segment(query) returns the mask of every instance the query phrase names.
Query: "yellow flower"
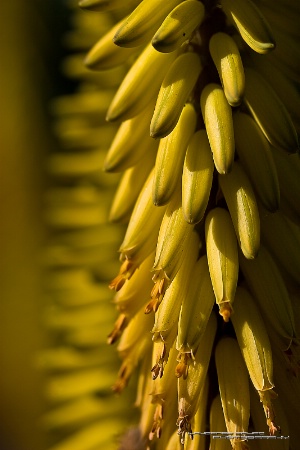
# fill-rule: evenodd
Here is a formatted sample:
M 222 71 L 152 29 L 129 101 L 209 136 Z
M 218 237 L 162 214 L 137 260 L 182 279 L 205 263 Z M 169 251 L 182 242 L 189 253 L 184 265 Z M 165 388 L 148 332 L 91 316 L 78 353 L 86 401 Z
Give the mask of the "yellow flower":
M 81 8 L 97 12 L 75 12 L 77 30 L 68 40 L 75 45 L 79 36 L 89 35 L 94 42 L 85 59 L 88 70 L 80 66 L 77 56 L 73 56 L 64 64 L 69 74 L 81 78 L 79 92 L 57 101 L 54 107 L 58 122 L 57 130 L 64 147 L 61 154 L 50 156 L 49 169 L 57 184 L 48 192 L 47 220 L 55 232 L 46 257 L 52 276 L 49 287 L 59 306 L 48 314 L 48 325 L 62 334 L 64 344 L 60 370 L 68 364 L 78 371 L 52 378 L 48 384 L 49 398 L 77 403 L 78 397 L 89 395 L 97 403 L 110 384 L 114 365 L 112 353 L 108 356 L 100 378 L 101 362 L 92 364 L 100 328 L 106 326 L 111 314 L 101 280 L 106 280 L 118 245 L 121 256 L 121 270 L 109 285 L 118 292 L 114 299 L 120 315 L 109 337 L 110 344 L 120 339 L 118 350 L 122 363 L 114 390 L 120 393 L 132 377 L 137 387 L 136 405 L 140 411 L 136 434 L 138 445 L 159 450 L 182 444 L 187 449 L 197 447 L 191 439 L 191 432 L 217 431 L 204 424 L 219 390 L 227 431 L 260 432 L 261 419 L 255 403 L 259 397 L 269 432 L 290 435 L 289 447 L 296 450 L 296 420 L 300 404 L 299 363 L 299 313 L 300 255 L 299 126 L 299 76 L 300 56 L 298 47 L 300 8 L 296 0 L 239 0 L 201 1 L 195 0 L 131 0 L 126 6 L 119 0 L 80 0 Z M 131 405 L 125 397 L 119 404 L 109 396 L 106 422 L 88 424 L 51 450 L 91 449 L 108 444 L 117 428 L 121 430 Z M 268 309 L 260 304 L 276 273 L 280 274 L 280 286 L 285 295 L 274 303 L 268 298 Z M 251 266 L 255 275 L 249 276 L 248 263 L 260 260 L 260 248 L 267 249 L 271 270 L 259 270 L 259 263 Z M 111 219 L 128 222 L 123 243 L 117 226 L 106 227 L 109 204 L 113 204 Z M 114 201 L 112 195 L 116 179 L 99 171 L 100 159 L 108 172 L 124 172 Z M 248 448 L 243 438 L 231 438 L 232 449 Z M 286 402 L 287 378 L 298 402 Z M 236 388 L 235 377 L 243 369 L 243 382 Z M 251 381 L 258 392 L 250 400 Z M 209 444 L 201 439 L 198 448 L 206 448 Z M 224 424 L 219 416 L 210 423 Z M 284 337 L 277 331 L 283 329 L 290 330 Z M 175 441 L 176 423 L 180 437 Z M 282 338 L 288 340 L 288 347 L 282 344 Z

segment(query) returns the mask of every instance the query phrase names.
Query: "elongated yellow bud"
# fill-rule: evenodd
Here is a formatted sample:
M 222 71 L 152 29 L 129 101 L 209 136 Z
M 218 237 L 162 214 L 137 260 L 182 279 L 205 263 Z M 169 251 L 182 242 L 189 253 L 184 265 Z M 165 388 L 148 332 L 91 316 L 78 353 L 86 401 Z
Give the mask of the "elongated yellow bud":
M 120 392 L 123 390 L 136 367 L 146 351 L 151 351 L 151 340 L 149 339 L 151 328 L 153 324 L 151 317 L 144 314 L 143 308 L 132 318 L 122 335 L 117 349 L 123 361 L 118 374 L 118 378 L 113 388 L 114 392 Z
M 115 194 L 110 211 L 109 220 L 113 222 L 125 222 L 129 220 L 131 214 L 140 192 L 145 184 L 146 180 L 154 165 L 156 154 L 154 151 L 150 151 L 144 156 L 143 160 L 138 163 L 134 166 L 126 170 L 122 177 Z
M 244 94 L 245 84 L 245 78 L 243 65 L 238 48 L 232 37 L 227 34 L 222 32 L 217 32 L 211 38 L 209 44 L 209 50 L 219 74 L 220 79 L 228 102 L 231 106 L 238 106 L 241 102 Z
M 230 215 L 225 209 L 219 208 L 213 208 L 206 217 L 205 227 L 207 254 L 209 270 L 216 301 L 220 309 L 220 313 L 223 317 L 224 321 L 228 322 L 232 311 L 232 304 L 234 300 L 238 277 L 239 270 L 237 241 L 234 229 Z
M 114 44 L 124 47 L 135 47 L 147 42 L 152 37 L 154 33 L 161 24 L 163 20 L 170 11 L 179 4 L 183 0 L 170 0 L 161 4 L 161 0 L 142 0 L 125 21 L 124 23 L 116 33 L 114 39 Z
M 284 339 L 287 348 L 289 347 L 293 338 L 296 337 L 296 331 L 292 304 L 285 284 L 279 269 L 270 254 L 264 246 L 261 246 L 258 256 L 253 260 L 247 260 L 240 254 L 240 263 L 242 272 L 247 282 L 249 288 L 257 302 L 260 309 L 263 312 L 267 322 L 269 322 L 272 328 L 280 337 Z
M 170 336 L 172 336 L 174 340 L 176 338 L 178 319 L 182 302 L 188 295 L 188 291 L 191 281 L 191 276 L 198 254 L 197 239 L 195 232 L 193 238 L 185 242 L 186 250 L 182 258 L 181 264 L 171 283 L 167 289 L 155 316 L 155 323 L 152 332 L 154 334 L 153 339 L 155 341 L 169 342 Z
M 254 188 L 259 198 L 263 204 L 268 210 L 273 212 L 278 209 L 280 200 L 280 190 L 278 177 L 276 168 L 269 143 L 264 136 L 259 127 L 249 115 L 242 113 L 238 113 L 233 116 L 234 129 L 235 133 L 236 149 L 240 160 L 251 181 Z
M 196 354 L 194 363 L 189 368 L 188 375 L 185 380 L 182 376 L 178 380 L 178 409 L 179 415 L 177 420 L 178 432 L 181 437 L 181 442 L 184 444 L 185 434 L 191 432 L 191 419 L 194 417 L 199 406 L 199 402 L 201 391 L 205 385 L 206 377 L 213 344 L 215 337 L 217 325 L 216 317 L 214 313 L 212 313 L 208 322 L 205 332 L 202 337 L 199 344 L 198 350 Z
M 194 106 L 189 103 L 184 106 L 177 124 L 173 131 L 166 137 L 160 140 L 155 166 L 153 186 L 153 203 L 156 205 L 163 205 L 169 202 L 176 188 L 180 182 L 184 158 L 188 144 L 196 128 L 197 116 Z
M 182 206 L 185 219 L 188 223 L 193 224 L 200 222 L 202 219 L 206 210 L 212 185 L 214 166 L 212 155 L 206 131 L 201 129 L 194 134 L 189 143 L 184 162 L 182 178 Z
M 136 60 L 128 72 L 114 97 L 112 102 L 108 110 L 106 119 L 109 121 L 120 120 L 126 120 L 135 116 L 141 112 L 156 96 L 160 87 L 162 81 L 171 63 L 176 57 L 176 52 L 165 54 L 157 52 L 150 43 Z
M 208 394 L 209 386 L 209 381 L 207 377 L 203 388 L 200 393 L 199 402 L 199 406 L 197 411 L 194 417 L 191 422 L 192 428 L 196 432 L 198 430 L 202 430 L 206 429 L 207 419 Z M 185 443 L 185 450 L 206 450 L 206 436 L 200 435 L 193 436 L 193 435 L 186 438 Z
M 259 311 L 253 299 L 246 289 L 238 287 L 236 292 L 235 305 L 235 311 L 231 319 L 233 324 L 238 342 L 245 362 L 252 382 L 259 394 L 264 408 L 268 426 L 271 434 L 278 430 L 275 424 L 275 415 L 272 404 L 272 398 L 277 397 L 272 388 L 274 387 L 273 380 L 273 364 L 271 347 L 264 323 Z
M 296 284 L 299 284 L 300 274 L 300 234 L 299 227 L 292 222 L 283 214 L 279 211 L 275 213 L 271 214 L 261 208 L 260 209 L 262 236 L 263 242 L 275 259 L 279 267 L 293 279 Z
M 192 269 L 191 274 L 191 279 L 188 290 L 188 295 L 183 298 L 178 325 L 178 331 L 176 347 L 179 352 L 178 359 L 179 363 L 176 368 L 176 374 L 178 377 L 183 375 L 186 379 L 189 364 L 194 360 L 200 340 L 206 328 L 215 300 L 209 273 L 207 260 L 206 256 L 202 256 Z
M 234 135 L 232 119 L 232 111 L 230 106 L 228 103 L 223 90 L 219 84 L 210 83 L 202 90 L 200 101 L 202 113 L 214 161 L 217 171 L 221 174 L 225 174 L 231 171 L 234 158 L 235 145 L 234 140 Z
M 140 194 L 134 209 L 122 244 L 120 248 L 121 260 L 124 261 L 121 267 L 119 275 L 111 282 L 110 287 L 113 289 L 119 290 L 123 285 L 127 278 L 131 277 L 135 270 L 143 261 L 155 248 L 159 229 L 165 208 L 159 208 L 154 206 L 152 202 L 152 196 L 153 170 L 149 176 Z
M 157 31 L 152 40 L 152 45 L 156 50 L 164 53 L 173 51 L 180 47 L 185 41 L 189 40 L 193 33 L 203 20 L 205 11 L 203 4 L 199 1 L 195 0 L 188 0 L 181 3 L 172 10 L 167 16 L 160 27 Z
M 285 106 L 278 97 L 276 93 L 264 78 L 253 69 L 248 68 L 245 70 L 246 80 L 246 85 L 244 101 L 247 107 L 255 120 L 270 143 L 279 149 L 283 149 L 289 153 L 296 153 L 299 148 L 298 136 L 289 114 Z
M 188 224 L 184 219 L 182 211 L 181 200 L 180 195 L 177 195 L 169 205 L 163 218 L 160 229 L 157 243 L 155 259 L 153 267 L 154 275 L 154 281 L 159 284 L 164 280 L 167 282 L 173 279 L 182 263 L 182 259 L 191 239 L 195 239 L 193 231 L 193 227 Z M 197 251 L 199 248 L 199 240 L 197 243 Z
M 200 61 L 198 54 L 191 52 L 187 52 L 178 56 L 170 67 L 162 83 L 158 96 L 154 112 L 150 126 L 150 135 L 154 138 L 161 138 L 167 136 L 173 130 L 177 123 L 182 112 L 184 106 L 194 88 L 202 67 Z
M 225 419 L 226 427 L 228 432 L 234 434 L 241 432 L 247 432 L 248 428 L 250 413 L 250 403 L 249 380 L 247 369 L 243 360 L 239 346 L 236 340 L 228 337 L 220 340 L 215 351 L 215 356 L 221 400 Z M 239 450 L 248 449 L 246 443 L 237 438 L 231 441 L 232 447 Z
M 127 120 L 121 124 L 111 144 L 104 163 L 104 170 L 109 172 L 122 171 L 133 166 L 143 159 L 147 153 L 155 154 L 157 148 L 157 144 L 154 140 L 150 138 L 148 131 L 150 122 L 154 106 L 152 101 L 150 104 L 142 113 L 131 119 Z M 144 145 L 139 145 L 142 139 Z
M 250 0 L 241 0 L 237 2 L 234 0 L 221 0 L 221 5 L 230 21 L 232 21 L 240 33 L 245 42 L 255 51 L 262 54 L 269 52 L 275 48 L 275 42 L 271 32 L 270 26 L 257 6 Z
M 126 281 L 122 289 L 115 295 L 114 300 L 120 315 L 116 322 L 113 330 L 108 337 L 108 343 L 111 344 L 115 342 L 119 338 L 129 322 L 134 316 L 143 306 L 147 301 L 152 287 L 151 270 L 154 258 L 154 252 L 145 259 L 140 266 L 134 273 L 130 279 Z
M 79 0 L 79 6 L 84 9 L 95 11 L 101 11 L 99 12 L 109 11 L 120 8 L 125 7 L 134 6 L 139 3 L 139 0 L 126 0 L 126 2 L 124 5 L 124 0 Z
M 156 376 L 156 372 L 152 369 L 152 378 L 154 379 L 151 393 L 152 399 L 152 403 L 156 404 L 156 409 L 154 415 L 154 420 L 151 433 L 150 441 L 153 435 L 160 437 L 164 422 L 164 410 L 169 408 L 172 401 L 176 398 L 177 382 L 174 372 L 174 368 L 176 364 L 176 357 L 177 353 L 175 347 L 173 346 L 170 351 L 162 370 L 159 375 Z M 157 367 L 157 357 L 155 345 L 157 343 L 154 343 L 153 360 L 154 367 Z M 178 435 L 177 438 L 179 442 Z
M 86 66 L 90 69 L 95 70 L 106 70 L 125 63 L 131 56 L 136 54 L 137 50 L 136 48 L 129 49 L 125 49 L 117 46 L 112 42 L 113 37 L 117 30 L 120 27 L 124 20 L 120 21 L 106 33 L 91 49 L 88 53 L 86 57 L 84 62 Z
M 247 366 L 250 377 L 256 389 L 262 391 L 272 389 L 274 385 L 272 380 L 273 374 L 272 354 L 269 340 L 262 317 L 251 296 L 245 288 L 238 287 L 236 292 L 235 311 L 231 318 L 244 359 Z
M 235 162 L 231 173 L 224 176 L 219 175 L 219 182 L 227 204 L 241 249 L 245 257 L 249 259 L 254 259 L 258 252 L 260 244 L 260 222 L 255 195 L 248 177 L 239 163 Z
M 227 432 L 222 406 L 220 395 L 217 395 L 212 402 L 210 410 L 210 430 L 215 431 L 213 430 L 218 430 L 218 432 Z M 210 440 L 210 445 L 209 450 L 230 450 L 232 448 L 228 439 L 214 439 L 211 435 Z

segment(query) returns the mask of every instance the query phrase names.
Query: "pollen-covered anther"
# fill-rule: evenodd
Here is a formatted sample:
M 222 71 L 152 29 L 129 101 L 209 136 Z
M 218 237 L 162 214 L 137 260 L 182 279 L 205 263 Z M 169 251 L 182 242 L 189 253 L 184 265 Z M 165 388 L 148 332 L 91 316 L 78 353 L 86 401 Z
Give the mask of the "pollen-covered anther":
M 117 320 L 114 325 L 114 329 L 112 331 L 109 335 L 107 339 L 107 343 L 111 345 L 112 344 L 113 344 L 118 340 L 121 335 L 123 331 L 126 327 L 128 323 L 128 320 L 126 315 L 124 314 L 120 314 Z
M 177 359 L 178 363 L 175 369 L 175 374 L 177 378 L 183 377 L 183 379 L 186 379 L 188 375 L 188 368 L 192 358 L 190 353 L 179 353 Z
M 164 371 L 165 363 L 166 347 L 164 343 L 162 342 L 161 341 L 160 346 L 161 350 L 157 352 L 156 364 L 152 367 L 151 371 L 152 375 L 152 379 L 155 380 L 158 376 L 161 378 L 162 378 Z
M 151 311 L 155 312 L 157 311 L 165 293 L 166 287 L 166 280 L 164 276 L 162 275 L 156 276 L 156 275 L 152 278 L 155 283 L 155 284 L 151 292 L 151 298 L 150 302 L 146 305 L 145 310 L 145 314 L 149 314 Z
M 113 392 L 117 393 L 121 393 L 123 391 L 127 384 L 134 368 L 134 364 L 131 363 L 129 359 L 125 359 L 121 366 L 120 371 L 119 369 L 118 377 L 115 383 L 112 388 Z
M 155 412 L 153 418 L 153 423 L 152 428 L 149 434 L 149 440 L 152 441 L 155 436 L 158 440 L 161 436 L 162 429 L 163 423 L 163 405 L 159 403 L 156 407 Z
M 128 281 L 136 270 L 136 266 L 135 265 L 131 260 L 125 259 L 120 268 L 119 274 L 110 282 L 109 287 L 112 290 L 119 291 L 125 283 L 127 279 Z
M 229 301 L 225 301 L 219 305 L 219 313 L 223 318 L 224 322 L 229 322 L 232 312 L 233 314 L 233 309 Z

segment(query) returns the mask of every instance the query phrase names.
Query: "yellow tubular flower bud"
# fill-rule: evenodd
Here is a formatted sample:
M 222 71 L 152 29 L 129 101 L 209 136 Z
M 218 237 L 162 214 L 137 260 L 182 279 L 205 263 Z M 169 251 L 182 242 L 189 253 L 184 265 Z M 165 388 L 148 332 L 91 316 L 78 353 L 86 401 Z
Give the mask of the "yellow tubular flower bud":
M 146 180 L 154 165 L 156 153 L 151 151 L 149 151 L 141 161 L 140 161 L 134 166 L 126 170 L 123 175 L 116 191 L 110 211 L 109 219 L 113 222 L 125 222 L 129 220 L 131 214 L 140 192 L 146 181 Z
M 164 207 L 159 208 L 154 206 L 152 202 L 152 194 L 153 172 L 152 170 L 140 194 L 133 211 L 125 236 L 124 240 L 120 248 L 121 257 L 124 262 L 121 267 L 119 275 L 111 282 L 110 287 L 113 289 L 119 290 L 127 279 L 131 277 L 134 271 L 153 250 L 154 250 L 159 228 L 165 209 Z
M 243 65 L 238 48 L 232 37 L 225 33 L 221 32 L 214 34 L 211 38 L 209 44 L 209 50 L 219 74 L 220 79 L 228 102 L 231 106 L 237 106 L 242 102 L 245 86 L 245 78 Z
M 195 245 L 197 253 L 200 247 L 199 239 L 197 234 L 193 232 L 193 227 L 186 223 L 183 216 L 180 201 L 180 193 L 176 193 L 178 194 L 169 205 L 162 221 L 159 233 L 154 264 L 152 269 L 154 273 L 153 280 L 155 284 L 151 294 L 152 300 L 146 309 L 147 313 L 153 309 L 156 311 L 168 285 L 172 281 L 186 257 L 188 250 L 191 245 Z
M 173 346 L 170 351 L 169 355 L 166 362 L 164 365 L 163 375 L 161 371 L 160 376 L 153 376 L 153 384 L 151 392 L 152 399 L 152 403 L 156 405 L 156 410 L 154 416 L 154 421 L 153 426 L 151 432 L 153 436 L 155 435 L 160 436 L 164 421 L 164 409 L 168 408 L 172 400 L 170 400 L 176 398 L 177 382 L 174 372 L 174 368 L 176 364 L 176 358 L 177 352 L 174 346 Z M 155 364 L 157 360 L 156 350 L 154 344 L 153 360 L 153 364 Z
M 230 215 L 225 209 L 219 208 L 213 208 L 206 217 L 205 226 L 206 242 L 208 263 L 210 275 L 217 303 L 220 309 L 220 313 L 223 317 L 224 321 L 227 322 L 232 311 L 232 304 L 234 300 L 238 277 L 239 268 L 238 257 L 238 252 L 236 236 Z
M 182 167 L 187 147 L 190 140 L 196 128 L 197 118 L 196 110 L 192 104 L 188 103 L 183 108 L 177 124 L 171 133 L 166 137 L 160 140 L 154 171 L 153 192 L 153 203 L 158 206 L 163 205 L 169 202 L 176 189 L 180 183 L 182 172 Z
M 182 206 L 185 219 L 188 223 L 193 224 L 200 222 L 202 219 L 206 210 L 212 185 L 213 178 L 214 166 L 212 155 L 206 131 L 204 130 L 198 130 L 192 137 L 189 143 L 184 161 L 182 179 Z
M 101 12 L 114 10 L 119 8 L 123 8 L 124 6 L 129 7 L 135 7 L 139 2 L 139 0 L 126 0 L 126 2 L 124 5 L 124 0 L 79 0 L 79 5 L 81 8 L 93 11 L 99 11 Z
M 275 42 L 271 32 L 270 26 L 257 6 L 250 0 L 240 0 L 238 3 L 233 0 L 221 0 L 221 5 L 230 21 L 235 25 L 245 42 L 255 51 L 261 54 L 267 53 L 275 48 Z
M 154 112 L 150 126 L 150 135 L 154 138 L 161 138 L 167 136 L 175 127 L 180 117 L 184 106 L 192 92 L 202 69 L 199 56 L 193 52 L 186 52 L 177 57 L 170 67 L 163 81 L 158 95 Z
M 167 288 L 161 303 L 155 316 L 155 323 L 152 332 L 154 335 L 152 340 L 160 340 L 164 342 L 168 342 L 168 337 L 169 335 L 173 336 L 173 331 L 175 328 L 175 338 L 177 331 L 177 326 L 180 309 L 183 299 L 188 295 L 188 291 L 191 280 L 191 273 L 198 257 L 198 236 L 193 232 L 193 239 L 190 239 L 185 242 L 186 250 L 184 254 L 182 263 L 168 288 Z
M 177 6 L 168 14 L 160 27 L 157 31 L 152 40 L 152 44 L 155 49 L 161 52 L 172 52 L 181 46 L 185 41 L 189 40 L 192 34 L 201 23 L 204 17 L 205 10 L 203 5 L 200 1 L 194 0 L 189 0 L 181 3 Z
M 176 52 L 164 54 L 158 52 L 149 44 L 133 64 L 125 77 L 113 99 L 106 116 L 108 121 L 125 120 L 129 119 L 135 116 L 145 109 L 148 104 L 154 99 L 157 94 L 163 79 L 168 69 L 169 65 L 176 57 Z
M 240 264 L 242 272 L 246 280 L 247 284 L 255 299 L 260 309 L 273 329 L 285 344 L 287 350 L 295 337 L 296 339 L 296 330 L 292 303 L 286 286 L 278 267 L 270 254 L 265 247 L 261 246 L 258 256 L 253 260 L 248 260 L 240 254 Z
M 251 114 L 261 129 L 265 136 L 271 144 L 279 149 L 283 149 L 289 153 L 296 153 L 299 149 L 298 136 L 290 116 L 285 106 L 278 97 L 276 93 L 264 78 L 257 72 L 253 69 L 248 68 L 245 72 L 246 80 L 246 85 L 244 101 Z
M 151 274 L 151 269 L 155 255 L 153 253 L 146 258 L 130 279 L 126 281 L 122 289 L 115 295 L 114 300 L 120 315 L 116 322 L 113 330 L 108 337 L 108 343 L 111 344 L 115 342 L 120 336 L 132 318 L 143 306 L 147 302 L 152 285 Z
M 233 115 L 233 121 L 235 134 L 236 150 L 242 165 L 249 177 L 256 193 L 258 197 L 263 204 L 269 211 L 274 212 L 279 208 L 280 198 L 280 186 L 275 163 L 272 154 L 270 146 L 259 127 L 249 115 L 242 113 L 238 113 Z
M 222 406 L 220 395 L 217 395 L 212 402 L 210 410 L 210 430 L 214 431 L 216 430 L 219 432 L 227 432 Z M 214 439 L 211 435 L 210 440 L 210 445 L 209 450 L 230 450 L 232 448 L 228 439 Z
M 234 140 L 234 134 L 232 118 L 232 111 L 230 106 L 228 103 L 223 90 L 220 85 L 214 83 L 210 83 L 202 90 L 200 101 L 202 114 L 204 121 L 216 169 L 221 175 L 230 172 L 233 164 L 235 147 Z
M 208 392 L 209 388 L 209 381 L 207 377 L 203 388 L 200 393 L 198 409 L 191 423 L 193 430 L 197 431 L 206 429 L 207 417 Z M 201 435 L 196 435 L 194 436 L 190 436 L 185 438 L 184 450 L 206 450 L 206 437 Z
M 275 418 L 275 414 L 273 409 L 272 400 L 277 395 L 271 390 L 274 386 L 273 379 L 273 364 L 271 346 L 264 324 L 262 317 L 251 296 L 244 288 L 238 287 L 237 289 L 235 303 L 235 311 L 231 318 L 236 334 L 239 345 L 250 376 L 252 383 L 259 394 L 264 407 L 268 426 L 271 434 L 274 434 L 277 428 L 274 422 Z
M 146 316 L 142 308 L 132 319 L 123 333 L 118 347 L 118 351 L 123 361 L 118 374 L 118 378 L 113 387 L 114 392 L 121 392 L 127 384 L 129 379 L 139 362 L 144 356 L 146 352 L 151 351 L 151 340 L 149 340 L 150 333 L 153 320 L 151 320 L 151 316 Z
M 100 39 L 92 48 L 88 53 L 85 59 L 85 64 L 89 69 L 96 70 L 104 70 L 112 68 L 125 63 L 134 55 L 137 53 L 138 49 L 134 48 L 130 49 L 125 49 L 117 46 L 113 44 L 112 39 L 116 31 L 120 27 L 124 20 L 122 20 L 109 30 L 109 32 Z
M 212 312 L 205 331 L 199 344 L 198 350 L 196 354 L 194 364 L 189 367 L 188 375 L 186 379 L 181 376 L 178 380 L 178 409 L 179 415 L 177 420 L 178 432 L 181 437 L 181 442 L 184 443 L 186 433 L 191 432 L 191 420 L 195 415 L 198 408 L 201 391 L 205 385 L 206 377 L 217 326 L 216 317 Z
M 266 211 L 262 208 L 260 208 L 261 225 L 262 233 L 262 238 L 265 245 L 273 256 L 281 269 L 283 274 L 287 273 L 297 285 L 299 283 L 300 275 L 300 234 L 299 227 L 292 222 L 283 214 L 279 211 L 275 213 L 271 214 Z
M 228 432 L 234 434 L 242 432 L 248 432 L 248 428 L 250 413 L 250 403 L 249 378 L 246 367 L 241 354 L 237 340 L 227 337 L 220 340 L 215 351 L 215 356 L 222 407 L 224 414 L 226 426 Z M 232 449 L 243 450 L 248 449 L 247 443 L 237 438 L 231 440 Z
M 116 33 L 114 37 L 114 44 L 125 47 L 133 47 L 147 42 L 151 38 L 166 16 L 173 8 L 180 4 L 182 0 L 170 0 L 162 4 L 160 0 L 142 0 L 136 8 L 125 21 L 118 31 Z
M 219 175 L 218 180 L 226 201 L 240 247 L 245 257 L 249 259 L 255 258 L 258 252 L 260 244 L 260 220 L 255 196 L 249 179 L 238 161 L 236 161 L 230 174 L 228 174 L 223 176 Z
M 131 119 L 124 121 L 120 126 L 110 146 L 104 162 L 104 170 L 108 172 L 119 172 L 135 165 L 144 159 L 145 155 L 149 154 L 156 154 L 157 144 L 149 135 L 149 123 L 153 113 L 154 105 L 152 101 L 142 113 Z M 141 145 L 141 140 L 143 141 L 143 145 Z
M 207 257 L 204 255 L 198 260 L 191 273 L 191 279 L 187 296 L 183 298 L 178 324 L 178 331 L 176 347 L 179 352 L 178 359 L 179 363 L 176 368 L 176 375 L 186 377 L 188 373 L 188 366 L 193 363 L 198 347 L 199 343 L 206 328 L 215 300 L 208 268 Z

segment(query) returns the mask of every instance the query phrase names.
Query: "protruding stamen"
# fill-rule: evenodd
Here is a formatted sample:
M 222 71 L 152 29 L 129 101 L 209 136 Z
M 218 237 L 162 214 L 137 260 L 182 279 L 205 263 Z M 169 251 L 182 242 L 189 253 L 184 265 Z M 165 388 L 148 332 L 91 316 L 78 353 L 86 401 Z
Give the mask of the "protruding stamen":
M 130 361 L 125 359 L 119 371 L 117 380 L 116 381 L 112 388 L 112 390 L 116 393 L 121 393 L 126 386 L 131 375 L 134 367 L 132 363 L 130 363 Z
M 160 379 L 163 375 L 165 363 L 166 349 L 165 343 L 161 342 L 160 351 L 157 352 L 156 364 L 153 366 L 151 370 L 152 374 L 152 379 L 155 380 L 159 375 Z
M 190 422 L 187 414 L 183 416 L 180 414 L 177 420 L 176 424 L 178 427 L 178 434 L 180 437 L 180 441 L 183 446 L 185 442 L 185 435 L 186 433 L 190 435 L 193 440 L 193 438 L 192 431 Z
M 117 341 L 128 324 L 127 316 L 124 314 L 120 314 L 120 315 L 114 325 L 114 329 L 112 331 L 109 335 L 107 339 L 107 343 L 111 345 L 112 344 L 113 344 Z
M 188 375 L 188 367 L 190 363 L 191 357 L 192 356 L 188 353 L 179 353 L 177 360 L 179 362 L 176 367 L 175 370 L 175 374 L 177 378 L 183 377 L 183 379 L 186 379 Z
M 163 421 L 163 408 L 162 404 L 158 404 L 156 407 L 153 419 L 153 423 L 152 428 L 149 434 L 149 440 L 152 441 L 155 436 L 156 436 L 158 440 L 161 436 Z
M 152 311 L 156 312 L 157 311 L 165 293 L 166 287 L 166 279 L 163 273 L 159 273 L 159 274 L 154 276 L 152 280 L 156 283 L 155 284 L 151 292 L 151 298 L 150 302 L 146 305 L 145 309 L 145 313 L 148 314 Z
M 275 422 L 275 413 L 274 408 L 271 400 L 277 398 L 277 394 L 271 389 L 268 390 L 264 391 L 258 391 L 260 397 L 260 401 L 262 402 L 266 417 L 270 435 L 274 435 L 279 432 L 280 432 L 280 426 L 276 425 Z
M 120 268 L 119 274 L 113 279 L 109 285 L 109 288 L 116 291 L 119 291 L 125 283 L 127 279 L 128 280 L 129 280 L 135 271 L 137 267 L 136 266 L 131 260 L 126 259 L 122 264 Z

